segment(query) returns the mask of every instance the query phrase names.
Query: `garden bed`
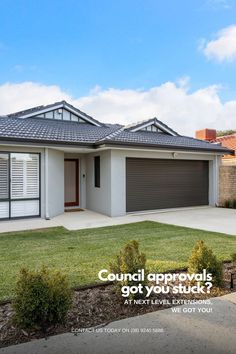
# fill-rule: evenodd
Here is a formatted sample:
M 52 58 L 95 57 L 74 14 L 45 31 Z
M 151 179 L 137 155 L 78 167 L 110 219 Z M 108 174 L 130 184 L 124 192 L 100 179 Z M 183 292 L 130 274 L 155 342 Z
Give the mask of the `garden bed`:
M 16 327 L 13 322 L 13 311 L 10 303 L 0 305 L 0 347 L 21 343 L 44 337 L 66 332 L 77 331 L 82 328 L 88 328 L 96 326 L 103 326 L 110 322 L 129 317 L 131 317 L 171 307 L 173 299 L 200 300 L 212 297 L 225 295 L 231 291 L 231 274 L 236 272 L 236 266 L 229 262 L 224 263 L 224 286 L 220 289 L 213 288 L 210 294 L 200 295 L 175 295 L 171 294 L 165 295 L 152 295 L 149 299 L 154 300 L 158 299 L 160 303 L 155 305 L 151 303 L 142 305 L 138 304 L 124 305 L 124 299 L 121 299 L 115 291 L 113 285 L 107 285 L 88 288 L 77 290 L 74 293 L 72 308 L 68 315 L 65 325 L 58 326 L 49 328 L 46 334 L 40 331 L 28 331 L 22 330 Z M 168 303 L 161 304 L 161 299 Z M 234 282 L 234 290 L 236 285 Z

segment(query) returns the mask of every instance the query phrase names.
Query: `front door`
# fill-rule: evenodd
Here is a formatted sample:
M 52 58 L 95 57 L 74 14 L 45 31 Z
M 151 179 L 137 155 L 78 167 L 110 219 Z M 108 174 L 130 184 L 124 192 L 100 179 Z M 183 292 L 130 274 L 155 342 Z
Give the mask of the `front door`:
M 79 173 L 79 167 L 78 160 L 76 159 L 65 159 L 64 164 L 64 172 L 65 170 L 64 177 L 64 181 L 65 201 L 65 207 L 72 206 L 78 206 L 79 204 L 79 177 L 78 179 Z

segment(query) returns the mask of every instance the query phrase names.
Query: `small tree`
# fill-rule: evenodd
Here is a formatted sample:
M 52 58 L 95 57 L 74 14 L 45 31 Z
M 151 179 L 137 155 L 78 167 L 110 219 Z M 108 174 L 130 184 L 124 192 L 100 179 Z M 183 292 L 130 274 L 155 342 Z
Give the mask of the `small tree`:
M 229 130 L 223 130 L 217 131 L 217 137 L 228 135 L 232 135 L 236 133 L 236 130 L 235 129 L 231 129 Z
M 205 245 L 204 241 L 200 240 L 199 240 L 194 247 L 191 255 L 188 262 L 189 266 L 188 269 L 189 273 L 202 273 L 205 268 L 207 272 L 212 274 L 213 280 L 212 278 L 212 283 L 217 286 L 220 286 L 222 282 L 222 262 L 218 261 L 212 250 Z
M 38 271 L 30 271 L 27 269 L 21 269 L 15 292 L 16 296 L 13 302 L 13 307 L 15 311 L 15 315 L 14 318 L 17 325 L 23 328 L 30 328 L 28 329 L 38 328 L 45 331 L 48 326 L 59 324 L 64 322 L 72 302 L 72 292 L 69 286 L 66 276 L 62 275 L 59 271 L 52 271 L 44 267 Z
M 126 273 L 135 274 L 139 270 L 143 269 L 146 276 L 146 258 L 145 254 L 139 251 L 139 244 L 136 240 L 132 240 L 125 245 L 124 249 L 120 251 L 119 255 L 116 256 L 116 260 L 110 264 L 110 272 L 117 274 Z M 136 286 L 140 284 L 145 285 L 146 281 L 140 281 L 138 282 L 130 280 L 123 280 L 125 281 L 116 282 L 115 287 L 119 289 L 124 286 Z M 132 295 L 128 298 L 135 298 L 136 296 L 140 297 L 140 294 Z

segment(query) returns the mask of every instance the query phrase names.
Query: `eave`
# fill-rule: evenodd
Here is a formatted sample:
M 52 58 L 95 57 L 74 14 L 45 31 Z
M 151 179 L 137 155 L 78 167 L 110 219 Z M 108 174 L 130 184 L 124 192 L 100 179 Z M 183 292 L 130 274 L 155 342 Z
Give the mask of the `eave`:
M 121 146 L 124 148 L 137 147 L 141 148 L 145 150 L 150 148 L 160 150 L 164 150 L 185 151 L 205 152 L 212 153 L 217 153 L 223 155 L 227 154 L 230 155 L 235 155 L 235 154 L 234 150 L 224 149 L 215 149 L 199 148 L 186 146 L 166 145 L 148 144 L 128 142 L 122 142 L 106 141 L 104 140 L 102 144 L 101 143 L 96 143 L 97 148 L 101 147 L 102 146 L 109 147 L 111 148 L 116 146 L 121 147 Z

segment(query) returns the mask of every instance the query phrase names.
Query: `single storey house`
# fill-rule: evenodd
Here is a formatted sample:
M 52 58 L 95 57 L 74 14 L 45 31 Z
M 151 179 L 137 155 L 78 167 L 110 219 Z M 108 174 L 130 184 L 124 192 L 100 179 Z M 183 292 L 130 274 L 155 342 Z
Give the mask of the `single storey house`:
M 162 122 L 154 118 L 135 124 L 124 126 L 117 124 L 105 124 L 100 122 L 64 101 L 38 107 L 0 117 L 0 219 L 41 216 L 43 218 L 51 218 L 64 212 L 65 208 L 81 207 L 111 216 L 120 216 L 130 212 L 168 208 L 207 205 L 218 205 L 218 179 L 219 167 L 222 155 L 232 153 L 227 148 L 211 143 L 180 135 Z

